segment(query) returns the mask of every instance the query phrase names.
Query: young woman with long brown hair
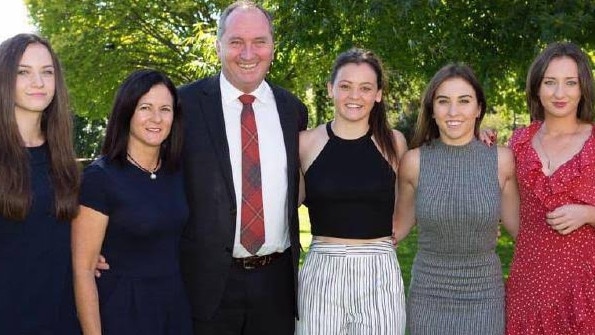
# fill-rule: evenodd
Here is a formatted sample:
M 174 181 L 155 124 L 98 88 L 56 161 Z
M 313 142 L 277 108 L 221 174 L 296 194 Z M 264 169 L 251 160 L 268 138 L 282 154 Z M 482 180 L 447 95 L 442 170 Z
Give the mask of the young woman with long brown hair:
M 0 334 L 78 334 L 73 298 L 70 247 L 70 221 L 76 213 L 79 178 L 72 141 L 72 117 L 68 105 L 68 97 L 60 64 L 48 41 L 34 34 L 19 34 L 3 42 L 0 47 L 0 135 Z

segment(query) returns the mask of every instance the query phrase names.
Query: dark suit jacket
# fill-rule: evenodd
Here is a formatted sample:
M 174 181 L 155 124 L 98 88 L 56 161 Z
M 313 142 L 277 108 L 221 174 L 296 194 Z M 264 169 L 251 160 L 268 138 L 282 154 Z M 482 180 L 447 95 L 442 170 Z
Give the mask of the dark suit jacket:
M 219 80 L 219 75 L 188 84 L 179 88 L 185 126 L 184 167 L 186 191 L 190 212 L 189 220 L 182 236 L 181 247 L 181 262 L 182 272 L 193 311 L 193 317 L 203 320 L 209 319 L 213 315 L 221 300 L 227 277 L 231 267 L 238 204 L 236 203 L 229 151 L 225 128 Z M 307 127 L 307 110 L 304 104 L 289 92 L 279 87 L 271 85 L 277 105 L 287 154 L 288 180 L 288 217 L 292 257 L 294 268 L 294 296 L 297 291 L 297 276 L 300 247 L 297 208 L 297 201 L 299 177 L 298 150 L 298 132 Z

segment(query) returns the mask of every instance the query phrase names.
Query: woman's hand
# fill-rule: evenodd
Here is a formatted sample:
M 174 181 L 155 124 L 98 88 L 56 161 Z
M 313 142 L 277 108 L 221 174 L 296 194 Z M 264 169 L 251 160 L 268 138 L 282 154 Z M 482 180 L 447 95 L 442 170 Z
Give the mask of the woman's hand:
M 497 143 L 497 131 L 494 129 L 488 128 L 484 128 L 486 129 L 480 129 L 479 134 L 479 140 L 483 142 L 485 144 L 489 146 L 491 146 Z
M 591 222 L 595 211 L 595 207 L 587 205 L 569 204 L 557 208 L 553 211 L 546 214 L 546 223 L 554 230 L 563 235 L 567 235 L 581 227 L 585 224 Z
M 104 256 L 100 254 L 98 257 L 97 264 L 96 262 L 95 277 L 97 278 L 101 277 L 101 271 L 109 270 L 109 265 L 106 260 Z

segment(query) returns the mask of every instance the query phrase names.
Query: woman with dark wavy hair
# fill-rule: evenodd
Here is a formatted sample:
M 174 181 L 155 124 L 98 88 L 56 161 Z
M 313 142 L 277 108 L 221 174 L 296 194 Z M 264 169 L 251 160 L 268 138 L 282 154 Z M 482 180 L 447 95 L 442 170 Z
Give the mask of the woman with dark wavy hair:
M 0 250 L 0 334 L 78 334 L 72 290 L 72 274 L 70 258 L 70 221 L 77 213 L 77 196 L 79 177 L 72 141 L 73 135 L 72 116 L 68 106 L 68 96 L 60 64 L 48 41 L 34 34 L 19 34 L 3 42 L 0 46 Z
M 591 62 L 588 57 L 577 45 L 570 43 L 553 43 L 543 50 L 535 59 L 529 70 L 526 83 L 526 92 L 528 107 L 533 121 L 529 126 L 515 130 L 509 144 L 515 155 L 521 199 L 521 224 L 506 290 L 507 335 L 554 334 L 595 334 L 595 131 L 593 124 L 595 93 Z
M 179 246 L 182 228 L 188 217 L 188 208 L 185 197 L 181 167 L 182 131 L 182 115 L 175 86 L 166 75 L 155 70 L 138 70 L 128 76 L 118 90 L 108 123 L 101 156 L 84 170 L 80 199 L 80 212 L 72 224 L 72 242 L 75 290 L 78 314 L 85 335 L 104 334 L 184 335 L 192 333 L 190 311 L 179 268 Z M 98 278 L 94 278 L 96 264 L 100 251 L 110 262 L 110 270 L 105 272 Z
M 300 132 L 299 149 L 305 196 L 304 204 L 308 207 L 313 239 L 303 267 L 300 272 L 298 308 L 300 319 L 297 324 L 297 334 L 405 334 L 405 306 L 403 285 L 399 265 L 392 241 L 392 223 L 396 194 L 396 173 L 400 158 L 407 149 L 405 139 L 401 133 L 389 127 L 383 93 L 387 90 L 383 67 L 379 58 L 370 51 L 354 48 L 342 53 L 336 58 L 327 87 L 335 109 L 334 120 L 310 130 Z

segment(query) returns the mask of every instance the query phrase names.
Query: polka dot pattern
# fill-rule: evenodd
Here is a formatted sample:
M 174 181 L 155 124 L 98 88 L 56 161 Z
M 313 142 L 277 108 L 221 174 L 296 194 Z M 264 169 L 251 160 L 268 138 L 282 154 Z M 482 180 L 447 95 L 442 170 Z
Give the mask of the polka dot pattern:
M 545 214 L 565 204 L 582 204 L 595 205 L 595 128 L 580 152 L 563 165 L 550 176 L 544 176 L 538 155 L 531 145 L 531 140 L 540 127 L 542 122 L 535 122 L 528 127 L 515 131 L 510 143 L 515 156 L 521 203 L 521 222 L 509 278 L 506 285 L 506 335 L 557 334 L 595 334 L 595 228 L 590 225 L 585 225 L 568 235 L 561 235 L 549 227 L 545 221 Z

